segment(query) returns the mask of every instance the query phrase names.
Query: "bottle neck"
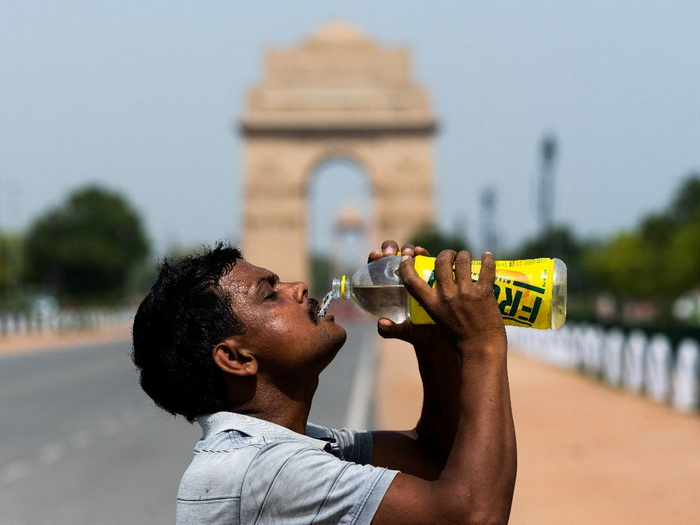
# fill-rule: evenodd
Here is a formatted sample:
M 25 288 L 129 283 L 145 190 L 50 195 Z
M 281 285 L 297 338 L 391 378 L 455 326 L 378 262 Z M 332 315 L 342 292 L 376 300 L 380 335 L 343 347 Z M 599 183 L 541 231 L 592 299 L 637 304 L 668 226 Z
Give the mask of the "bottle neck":
M 341 278 L 333 278 L 332 285 L 332 297 L 336 299 L 347 300 L 350 298 L 350 291 L 349 280 L 345 274 Z

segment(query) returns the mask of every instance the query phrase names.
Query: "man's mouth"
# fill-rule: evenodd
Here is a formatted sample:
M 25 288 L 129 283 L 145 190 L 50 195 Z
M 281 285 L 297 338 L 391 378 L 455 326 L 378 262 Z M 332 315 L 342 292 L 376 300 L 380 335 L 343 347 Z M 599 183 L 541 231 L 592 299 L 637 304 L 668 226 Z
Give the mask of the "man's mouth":
M 320 306 L 319 302 L 316 299 L 310 298 L 308 300 L 308 313 L 311 320 L 314 324 L 317 324 L 319 319 L 318 314 Z

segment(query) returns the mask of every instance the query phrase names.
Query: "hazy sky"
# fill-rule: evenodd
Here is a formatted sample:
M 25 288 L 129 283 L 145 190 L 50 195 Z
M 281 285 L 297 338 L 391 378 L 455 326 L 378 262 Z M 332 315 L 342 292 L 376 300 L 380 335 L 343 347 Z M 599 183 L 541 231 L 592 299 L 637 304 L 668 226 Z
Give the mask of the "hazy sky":
M 293 47 L 329 20 L 349 20 L 385 46 L 408 46 L 413 52 L 414 79 L 429 89 L 441 129 L 436 139 L 436 195 L 439 223 L 448 229 L 460 224 L 477 246 L 480 240 L 479 195 L 488 186 L 497 190 L 498 230 L 502 245 L 511 246 L 536 232 L 536 206 L 540 140 L 546 132 L 556 135 L 560 148 L 556 169 L 555 218 L 583 236 L 603 236 L 636 225 L 640 216 L 666 206 L 682 179 L 700 166 L 700 4 L 697 0 L 657 1 L 424 1 L 219 1 L 0 0 L 0 228 L 24 229 L 45 208 L 59 204 L 69 191 L 93 181 L 123 192 L 145 217 L 148 231 L 159 251 L 171 244 L 209 242 L 222 237 L 237 239 L 241 215 L 241 141 L 235 131 L 247 90 L 263 79 L 263 51 L 269 46 Z

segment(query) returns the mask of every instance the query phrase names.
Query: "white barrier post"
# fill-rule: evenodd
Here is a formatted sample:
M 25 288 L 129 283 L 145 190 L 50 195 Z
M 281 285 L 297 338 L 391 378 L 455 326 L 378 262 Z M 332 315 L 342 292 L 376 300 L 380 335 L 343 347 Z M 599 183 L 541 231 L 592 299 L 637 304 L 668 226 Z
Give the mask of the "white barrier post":
M 573 369 L 579 369 L 582 367 L 584 360 L 584 352 L 583 354 L 584 343 L 585 325 L 574 324 L 571 331 L 571 350 L 569 366 Z
M 599 376 L 601 369 L 602 346 L 604 334 L 603 328 L 595 326 L 589 326 L 584 330 L 583 341 L 583 357 L 584 371 L 588 374 L 597 377 Z
M 700 401 L 700 346 L 696 340 L 692 339 L 685 339 L 679 345 L 675 364 L 672 377 L 672 395 L 671 402 L 673 407 L 678 410 L 686 412 L 690 412 L 698 409 Z
M 622 379 L 622 353 L 625 340 L 623 332 L 619 329 L 612 329 L 606 334 L 603 349 L 603 376 L 607 383 L 613 386 L 620 386 Z
M 554 364 L 561 367 L 569 368 L 573 360 L 572 358 L 573 350 L 573 341 L 572 332 L 570 326 L 565 325 L 551 334 L 554 338 L 554 351 L 552 357 Z
M 633 330 L 629 335 L 623 351 L 623 385 L 628 389 L 635 392 L 641 392 L 643 387 L 644 377 L 644 360 L 647 344 L 647 336 L 640 330 Z
M 670 391 L 671 344 L 667 336 L 660 334 L 656 334 L 651 338 L 646 356 L 645 387 L 648 397 L 656 401 L 667 401 Z

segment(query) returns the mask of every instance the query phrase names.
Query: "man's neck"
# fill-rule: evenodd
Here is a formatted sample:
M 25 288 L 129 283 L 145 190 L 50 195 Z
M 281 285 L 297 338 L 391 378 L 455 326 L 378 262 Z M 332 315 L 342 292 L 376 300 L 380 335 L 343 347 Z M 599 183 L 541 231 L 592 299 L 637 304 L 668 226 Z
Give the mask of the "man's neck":
M 311 406 L 312 399 L 318 383 L 311 388 L 307 388 L 301 392 L 297 390 L 290 394 L 273 387 L 266 388 L 260 383 L 254 398 L 245 403 L 229 402 L 230 411 L 254 417 L 285 427 L 300 434 L 304 434 Z

